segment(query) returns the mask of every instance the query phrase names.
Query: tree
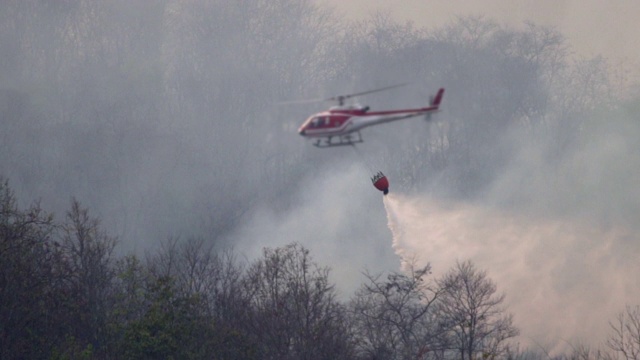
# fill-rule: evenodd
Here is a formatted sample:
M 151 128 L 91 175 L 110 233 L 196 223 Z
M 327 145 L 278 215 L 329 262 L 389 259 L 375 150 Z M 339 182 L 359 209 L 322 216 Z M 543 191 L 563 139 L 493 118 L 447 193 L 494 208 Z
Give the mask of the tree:
M 194 347 L 193 338 L 200 333 L 209 334 L 206 322 L 202 322 L 198 312 L 193 308 L 198 306 L 198 299 L 189 297 L 182 297 L 177 294 L 174 282 L 171 277 L 164 276 L 162 277 L 149 279 L 145 293 L 146 308 L 141 317 L 130 322 L 122 328 L 123 335 L 118 348 L 119 353 L 123 358 L 148 359 L 178 359 L 203 358 L 209 349 L 205 346 Z
M 66 222 L 62 225 L 61 246 L 65 256 L 60 271 L 69 273 L 68 291 L 69 299 L 66 304 L 76 317 L 74 322 L 75 328 L 71 335 L 80 341 L 99 349 L 105 336 L 111 286 L 115 276 L 113 252 L 116 245 L 116 239 L 111 237 L 101 228 L 99 219 L 89 216 L 88 209 L 83 208 L 76 199 L 72 199 L 71 210 L 68 211 Z
M 60 278 L 52 268 L 59 254 L 59 250 L 50 239 L 54 231 L 53 217 L 42 210 L 39 205 L 35 204 L 24 210 L 18 208 L 16 199 L 6 180 L 0 178 L 0 358 L 43 358 L 48 356 L 50 350 L 61 337 L 57 330 L 65 326 L 58 323 L 59 317 L 55 307 L 49 308 L 61 300 L 58 288 Z
M 443 293 L 438 300 L 437 306 L 440 319 L 448 329 L 450 349 L 460 360 L 493 359 L 504 354 L 509 348 L 507 340 L 519 334 L 519 330 L 512 325 L 512 314 L 506 313 L 502 305 L 505 298 L 505 294 L 496 294 L 497 286 L 486 276 L 486 272 L 478 270 L 470 261 L 458 262 L 454 268 L 437 281 Z
M 615 358 L 621 356 L 626 360 L 636 360 L 640 359 L 640 306 L 631 307 L 627 306 L 624 312 L 619 313 L 615 321 L 610 323 L 612 332 L 605 344 L 616 354 Z
M 249 301 L 242 285 L 242 267 L 235 263 L 235 259 L 229 251 L 214 251 L 214 247 L 203 238 L 191 238 L 183 241 L 178 238 L 171 238 L 162 243 L 160 251 L 147 260 L 147 271 L 150 279 L 171 279 L 171 292 L 174 299 L 165 309 L 170 312 L 181 312 L 183 319 L 190 319 L 185 324 L 172 319 L 174 325 L 179 324 L 183 329 L 178 335 L 189 334 L 188 338 L 181 338 L 175 351 L 192 356 L 206 358 L 214 353 L 218 359 L 243 359 L 252 358 L 255 352 L 246 331 L 246 326 Z M 159 319 L 158 309 L 145 308 L 143 316 L 139 319 L 147 321 Z M 148 287 L 142 292 L 147 293 L 154 287 Z
M 439 327 L 434 308 L 440 292 L 436 285 L 433 281 L 426 281 L 431 269 L 429 265 L 422 268 L 417 268 L 412 263 L 407 273 L 392 273 L 388 276 L 386 281 L 381 281 L 379 276 L 366 275 L 368 282 L 361 287 L 351 304 L 353 325 L 357 341 L 358 355 L 364 358 L 381 359 L 422 359 L 431 354 L 438 355 L 444 347 L 443 329 Z
M 328 268 L 319 268 L 310 258 L 309 251 L 298 244 L 294 243 L 284 247 L 273 249 L 265 248 L 261 259 L 250 266 L 245 277 L 247 291 L 250 297 L 251 313 L 249 321 L 249 330 L 259 352 L 264 359 L 347 359 L 352 358 L 349 333 L 347 328 L 345 308 L 335 299 L 334 287 L 328 283 Z

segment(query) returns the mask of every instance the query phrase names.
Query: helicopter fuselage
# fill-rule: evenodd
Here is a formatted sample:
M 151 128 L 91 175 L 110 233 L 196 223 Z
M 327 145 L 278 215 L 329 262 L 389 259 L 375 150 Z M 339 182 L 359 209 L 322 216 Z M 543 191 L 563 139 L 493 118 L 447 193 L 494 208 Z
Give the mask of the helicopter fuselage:
M 350 145 L 362 141 L 359 131 L 366 127 L 414 117 L 422 115 L 429 115 L 439 111 L 439 106 L 445 89 L 440 89 L 435 97 L 429 106 L 420 108 L 390 110 L 382 111 L 369 111 L 369 107 L 355 106 L 339 106 L 333 107 L 326 111 L 315 114 L 311 116 L 299 127 L 298 132 L 303 137 L 318 139 L 315 145 L 321 147 L 325 147 L 341 145 Z M 357 137 L 350 134 L 357 133 Z M 333 141 L 337 138 L 338 142 Z M 321 139 L 325 139 L 324 143 Z
M 437 106 L 423 108 L 387 111 L 367 112 L 363 109 L 341 109 L 337 108 L 327 111 L 315 114 L 310 117 L 302 124 L 298 130 L 300 135 L 311 138 L 337 136 L 352 133 L 360 130 L 366 127 L 436 112 L 438 111 Z

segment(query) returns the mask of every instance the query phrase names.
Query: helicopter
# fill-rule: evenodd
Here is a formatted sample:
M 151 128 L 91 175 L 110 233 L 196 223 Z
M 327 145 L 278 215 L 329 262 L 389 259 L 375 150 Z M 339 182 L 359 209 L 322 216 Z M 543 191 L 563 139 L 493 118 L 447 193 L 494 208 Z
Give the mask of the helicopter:
M 376 111 L 370 111 L 369 106 L 349 105 L 344 104 L 345 100 L 354 97 L 395 88 L 407 84 L 399 84 L 353 94 L 335 96 L 327 99 L 307 100 L 303 102 L 328 101 L 337 101 L 339 105 L 330 107 L 329 110 L 312 115 L 299 127 L 298 132 L 303 137 L 314 139 L 313 145 L 320 148 L 326 148 L 340 146 L 353 145 L 364 141 L 359 131 L 366 127 L 414 117 L 424 115 L 429 119 L 432 114 L 438 112 L 445 88 L 440 88 L 434 97 L 432 97 L 429 106 L 419 108 Z

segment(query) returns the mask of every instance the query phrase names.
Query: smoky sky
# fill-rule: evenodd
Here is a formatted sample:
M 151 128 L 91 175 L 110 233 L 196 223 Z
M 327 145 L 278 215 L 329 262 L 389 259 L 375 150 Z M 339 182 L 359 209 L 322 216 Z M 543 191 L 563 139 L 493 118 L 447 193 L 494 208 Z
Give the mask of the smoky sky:
M 640 14 L 640 6 L 634 0 L 627 0 L 608 3 L 595 0 L 581 1 L 568 0 L 558 1 L 528 1 L 485 0 L 470 2 L 455 2 L 440 0 L 426 2 L 418 0 L 387 0 L 369 1 L 365 0 L 344 2 L 333 0 L 317 0 L 317 2 L 331 6 L 344 16 L 354 19 L 361 19 L 376 11 L 383 11 L 391 14 L 400 21 L 411 21 L 420 27 L 436 28 L 442 26 L 457 16 L 478 15 L 514 26 L 520 26 L 523 22 L 528 21 L 557 28 L 566 36 L 579 56 L 592 56 L 601 54 L 614 59 L 625 59 L 637 66 L 638 45 L 634 42 L 634 37 L 638 30 L 636 19 Z

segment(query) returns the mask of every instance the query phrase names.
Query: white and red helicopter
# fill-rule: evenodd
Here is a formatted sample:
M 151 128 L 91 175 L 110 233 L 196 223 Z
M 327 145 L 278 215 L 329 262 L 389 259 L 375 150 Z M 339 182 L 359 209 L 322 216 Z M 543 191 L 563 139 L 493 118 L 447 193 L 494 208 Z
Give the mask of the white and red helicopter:
M 349 145 L 363 142 L 360 130 L 366 127 L 423 115 L 429 116 L 439 111 L 439 107 L 444 93 L 444 88 L 440 88 L 435 96 L 431 100 L 429 106 L 420 108 L 377 111 L 369 111 L 369 106 L 344 105 L 344 100 L 354 97 L 406 85 L 400 84 L 354 94 L 336 96 L 328 99 L 314 100 L 308 101 L 338 101 L 338 106 L 333 106 L 328 110 L 312 115 L 299 127 L 298 132 L 303 137 L 315 139 L 314 146 L 322 148 Z

